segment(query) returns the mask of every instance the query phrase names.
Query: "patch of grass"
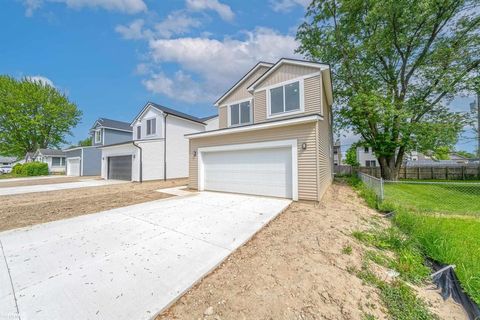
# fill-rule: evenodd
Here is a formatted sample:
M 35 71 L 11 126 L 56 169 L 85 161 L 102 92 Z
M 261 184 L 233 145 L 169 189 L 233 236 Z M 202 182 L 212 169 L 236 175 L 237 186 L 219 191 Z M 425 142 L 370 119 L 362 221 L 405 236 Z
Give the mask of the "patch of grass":
M 385 202 L 408 209 L 418 211 L 461 215 L 471 215 L 480 216 L 480 184 L 451 182 L 450 184 L 389 183 L 384 184 Z
M 392 250 L 395 254 L 395 259 L 391 259 L 384 255 L 379 254 L 373 251 L 367 251 L 366 258 L 378 264 L 395 270 L 399 273 L 401 278 L 412 283 L 417 284 L 422 283 L 430 273 L 430 269 L 424 265 L 424 258 L 417 244 L 404 235 L 398 228 L 392 227 L 381 230 L 374 230 L 366 232 L 357 231 L 352 233 L 355 238 L 368 245 L 381 250 Z
M 363 314 L 362 319 L 363 320 L 374 320 L 376 319 L 375 316 L 374 316 L 370 314 Z
M 12 173 L 7 173 L 9 174 L 0 174 L 0 179 L 6 179 L 18 177 Z
M 418 298 L 413 290 L 401 280 L 398 280 L 391 283 L 388 283 L 379 279 L 365 266 L 356 275 L 365 282 L 378 288 L 380 292 L 380 297 L 385 305 L 390 315 L 390 319 L 401 320 L 426 320 L 437 319 L 437 317 L 431 313 L 426 305 L 422 300 Z
M 342 253 L 348 255 L 352 254 L 353 249 L 352 248 L 349 244 L 348 246 L 344 246 L 342 249 Z
M 398 210 L 393 222 L 406 233 L 418 241 L 426 255 L 437 261 L 446 264 L 454 264 L 457 266 L 455 271 L 465 291 L 471 296 L 473 300 L 480 304 L 480 220 L 451 217 L 437 217 L 430 215 L 410 212 L 407 210 Z

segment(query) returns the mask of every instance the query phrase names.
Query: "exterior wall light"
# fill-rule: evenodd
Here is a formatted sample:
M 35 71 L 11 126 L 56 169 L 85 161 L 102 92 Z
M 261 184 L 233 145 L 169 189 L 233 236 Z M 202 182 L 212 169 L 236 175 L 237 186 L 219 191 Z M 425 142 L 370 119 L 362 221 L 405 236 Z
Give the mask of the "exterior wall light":
M 196 157 L 197 155 L 197 151 L 193 151 L 193 157 Z
M 302 149 L 305 150 L 307 149 L 307 143 L 303 142 L 305 143 L 302 143 Z

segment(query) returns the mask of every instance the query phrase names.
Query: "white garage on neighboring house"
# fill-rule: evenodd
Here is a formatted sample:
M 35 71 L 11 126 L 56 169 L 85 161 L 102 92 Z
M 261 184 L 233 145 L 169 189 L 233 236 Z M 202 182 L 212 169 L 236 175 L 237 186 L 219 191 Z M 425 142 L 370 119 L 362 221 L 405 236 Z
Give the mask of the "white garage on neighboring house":
M 133 135 L 131 141 L 101 146 L 102 153 L 102 178 L 107 179 L 114 179 L 134 181 L 142 181 L 188 177 L 188 150 L 189 142 L 184 135 L 205 131 L 207 127 L 215 129 L 215 117 L 198 118 L 148 101 L 132 122 Z

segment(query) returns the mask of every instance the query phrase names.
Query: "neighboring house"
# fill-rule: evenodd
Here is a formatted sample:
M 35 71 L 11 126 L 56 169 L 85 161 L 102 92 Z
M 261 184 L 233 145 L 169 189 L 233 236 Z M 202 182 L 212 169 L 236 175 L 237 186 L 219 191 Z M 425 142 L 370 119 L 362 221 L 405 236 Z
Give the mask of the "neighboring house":
M 0 166 L 12 165 L 17 161 L 17 157 L 4 156 L 0 156 Z
M 179 178 L 188 177 L 188 140 L 183 135 L 187 134 L 205 131 L 208 126 L 210 131 L 215 129 L 215 118 L 211 117 L 201 119 L 148 101 L 129 126 L 133 129 L 133 137 L 127 142 L 116 143 L 100 147 L 102 151 L 102 178 L 107 179 L 116 179 L 138 181 Z
M 129 123 L 105 118 L 98 118 L 90 130 L 90 133 L 92 141 L 92 146 L 80 147 L 76 147 L 64 150 L 66 157 L 66 173 L 70 176 L 94 176 L 101 175 L 101 167 L 102 163 L 101 158 L 101 151 L 98 147 L 103 145 L 119 143 L 132 140 L 132 129 Z
M 219 130 L 196 133 L 187 136 L 190 140 L 190 162 L 189 187 L 194 189 L 220 191 L 289 198 L 295 200 L 320 200 L 333 179 L 333 156 L 332 115 L 331 108 L 333 100 L 330 67 L 325 64 L 283 58 L 274 64 L 263 62 L 257 64 L 215 102 L 219 112 Z
M 27 152 L 25 156 L 24 161 L 26 163 L 35 161 L 34 160 L 34 154 L 36 153 L 32 152 Z
M 38 149 L 33 156 L 33 160 L 37 162 L 47 163 L 48 167 L 50 173 L 65 173 L 65 154 L 62 150 L 48 149 Z
M 376 167 L 378 163 L 372 147 L 362 146 L 357 146 L 356 150 L 357 156 L 357 160 L 360 165 L 360 166 L 371 167 Z
M 333 147 L 333 159 L 334 165 L 341 165 L 342 163 L 342 157 L 340 140 L 337 139 L 334 144 Z
M 201 118 L 201 121 L 205 123 L 206 124 L 205 131 L 215 130 L 219 128 L 219 116 L 217 115 L 212 115 L 214 116 L 204 117 L 206 118 Z

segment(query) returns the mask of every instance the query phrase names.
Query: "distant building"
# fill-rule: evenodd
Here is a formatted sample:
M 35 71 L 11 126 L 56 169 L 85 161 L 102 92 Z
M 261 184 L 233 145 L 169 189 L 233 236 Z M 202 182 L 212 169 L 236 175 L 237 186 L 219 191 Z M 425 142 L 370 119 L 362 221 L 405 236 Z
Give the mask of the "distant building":
M 377 167 L 378 163 L 377 159 L 373 151 L 373 147 L 362 146 L 358 146 L 356 149 L 357 160 L 362 167 Z
M 333 147 L 333 157 L 334 165 L 341 165 L 342 163 L 342 157 L 340 140 L 337 139 L 334 144 Z
M 16 157 L 6 156 L 0 156 L 0 166 L 11 165 L 15 162 L 17 161 L 17 159 Z

